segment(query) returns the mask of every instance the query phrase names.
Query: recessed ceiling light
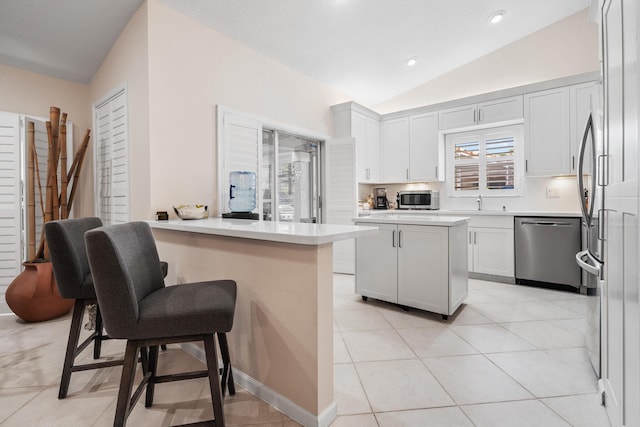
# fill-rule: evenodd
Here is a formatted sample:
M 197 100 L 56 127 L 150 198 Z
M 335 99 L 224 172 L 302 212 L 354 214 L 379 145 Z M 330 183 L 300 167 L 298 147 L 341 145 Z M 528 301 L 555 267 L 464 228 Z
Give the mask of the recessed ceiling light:
M 488 21 L 493 24 L 495 24 L 501 21 L 505 13 L 505 11 L 504 10 L 500 10 L 495 12 L 489 16 Z
M 405 63 L 408 66 L 414 66 L 417 62 L 417 57 L 413 57 L 406 60 Z

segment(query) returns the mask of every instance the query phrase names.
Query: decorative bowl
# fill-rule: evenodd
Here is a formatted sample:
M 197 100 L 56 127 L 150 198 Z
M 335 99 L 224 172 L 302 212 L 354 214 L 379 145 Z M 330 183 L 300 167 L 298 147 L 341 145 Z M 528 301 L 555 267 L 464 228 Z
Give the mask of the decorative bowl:
M 173 207 L 176 214 L 179 218 L 184 220 L 191 219 L 201 219 L 208 218 L 208 211 L 206 205 L 179 205 Z

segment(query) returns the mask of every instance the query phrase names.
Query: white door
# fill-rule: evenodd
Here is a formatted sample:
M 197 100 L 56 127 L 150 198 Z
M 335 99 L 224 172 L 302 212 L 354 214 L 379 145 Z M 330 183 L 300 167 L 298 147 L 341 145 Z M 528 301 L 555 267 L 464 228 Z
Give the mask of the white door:
M 11 282 L 21 271 L 22 254 L 21 241 L 21 167 L 19 118 L 16 114 L 0 113 L 0 314 L 10 313 L 5 298 L 6 289 Z
M 638 48 L 638 8 L 636 0 L 606 0 L 603 8 L 604 110 L 604 145 L 608 163 L 608 184 L 605 188 L 605 283 L 603 291 L 603 361 L 602 372 L 607 410 L 613 426 L 640 426 L 640 341 L 639 327 L 640 323 L 639 243 L 640 225 L 638 210 L 638 123 L 639 105 L 637 60 Z
M 513 253 L 514 249 L 513 244 L 514 239 L 513 234 L 513 230 L 496 228 L 470 228 L 471 239 L 473 246 L 472 259 L 473 271 L 477 273 L 487 274 L 508 277 L 514 277 L 514 260 Z
M 410 225 L 399 225 L 398 258 L 398 303 L 437 313 L 448 314 L 449 282 L 449 254 L 448 227 L 430 227 Z
M 362 225 L 379 227 L 379 232 L 374 235 L 356 239 L 356 294 L 374 298 L 394 303 L 398 302 L 397 279 L 398 268 L 397 259 L 398 232 L 396 224 L 370 223 L 363 223 Z

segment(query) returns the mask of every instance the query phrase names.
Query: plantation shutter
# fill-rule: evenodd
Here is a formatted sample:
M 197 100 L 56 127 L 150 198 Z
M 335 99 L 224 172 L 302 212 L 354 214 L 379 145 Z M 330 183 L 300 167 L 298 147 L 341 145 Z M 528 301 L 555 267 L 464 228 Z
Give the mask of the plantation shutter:
M 342 138 L 326 141 L 325 150 L 325 165 L 326 199 L 324 205 L 324 223 L 353 225 L 352 218 L 357 217 L 357 206 L 354 202 L 357 198 L 357 179 L 355 165 L 355 138 Z M 336 241 L 333 245 L 333 271 L 337 273 L 355 274 L 355 239 Z
M 261 152 L 261 134 L 260 123 L 256 120 L 236 114 L 225 112 L 222 117 L 223 123 L 221 147 L 221 157 L 222 163 L 221 172 L 219 177 L 220 183 L 220 212 L 229 212 L 229 173 L 232 171 L 246 171 L 256 173 L 257 179 L 257 188 L 260 188 L 259 160 Z M 261 214 L 262 207 L 261 203 L 258 204 Z
M 129 221 L 130 215 L 129 183 L 130 179 L 129 172 L 128 127 L 127 116 L 126 93 L 122 90 L 112 97 L 96 106 L 94 110 L 96 135 L 96 193 L 97 213 L 105 224 L 123 223 Z
M 11 282 L 21 271 L 22 254 L 21 241 L 21 191 L 20 166 L 21 162 L 20 149 L 19 115 L 7 113 L 0 113 L 0 313 L 10 313 L 5 298 L 6 289 Z

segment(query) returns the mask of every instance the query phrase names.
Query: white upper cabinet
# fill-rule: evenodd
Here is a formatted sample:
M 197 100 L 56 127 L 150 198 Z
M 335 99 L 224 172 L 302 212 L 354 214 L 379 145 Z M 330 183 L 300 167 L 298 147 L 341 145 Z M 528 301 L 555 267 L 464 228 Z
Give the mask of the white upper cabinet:
M 466 127 L 472 126 L 476 125 L 477 113 L 477 104 L 469 105 L 442 110 L 439 111 L 439 128 L 443 130 Z
M 419 114 L 410 116 L 409 171 L 409 179 L 412 181 L 424 181 L 431 182 L 440 180 L 439 176 L 443 176 L 442 166 L 444 163 L 444 157 L 439 148 L 438 131 L 438 112 L 431 112 L 429 113 Z
M 381 125 L 382 131 L 382 176 L 383 182 L 392 183 L 398 183 L 422 181 L 429 182 L 438 181 L 443 169 L 444 155 L 439 148 L 438 131 L 438 111 L 418 114 L 405 117 L 383 120 Z
M 439 111 L 439 129 L 443 130 L 468 127 L 483 124 L 518 119 L 523 117 L 523 97 L 519 95 L 512 97 L 504 98 L 442 110 Z
M 409 181 L 409 145 L 410 134 L 409 131 L 409 117 L 402 117 L 394 119 L 382 121 L 382 158 L 383 182 L 392 183 L 399 183 Z
M 561 87 L 549 90 L 525 94 L 525 133 L 526 155 L 526 172 L 528 176 L 546 176 L 575 174 L 577 169 L 579 148 L 592 105 L 594 105 L 597 88 L 595 81 L 581 84 Z
M 571 173 L 574 174 L 577 172 L 579 150 L 588 119 L 592 109 L 596 107 L 597 86 L 596 82 L 589 82 L 587 83 L 570 86 L 570 103 L 571 107 L 570 114 L 570 129 L 571 133 L 570 137 L 571 161 Z
M 525 94 L 524 99 L 526 160 L 525 165 L 525 171 L 528 176 L 548 176 L 569 174 L 571 170 L 570 147 L 570 104 L 569 87 L 561 87 L 554 89 Z
M 381 181 L 381 165 L 380 158 L 381 152 L 380 125 L 379 116 L 375 113 L 368 110 L 352 102 L 333 106 L 334 132 L 334 137 L 354 137 L 356 141 L 356 170 L 358 183 L 376 183 Z

